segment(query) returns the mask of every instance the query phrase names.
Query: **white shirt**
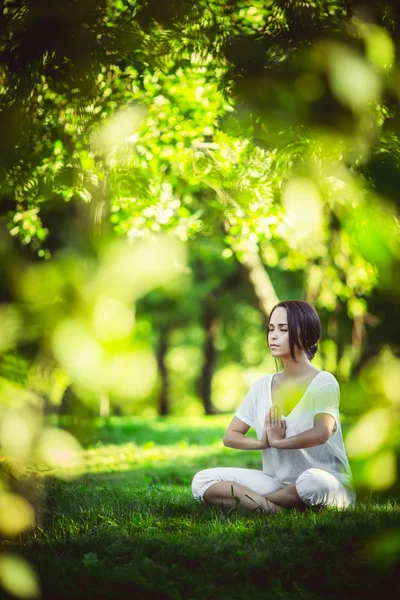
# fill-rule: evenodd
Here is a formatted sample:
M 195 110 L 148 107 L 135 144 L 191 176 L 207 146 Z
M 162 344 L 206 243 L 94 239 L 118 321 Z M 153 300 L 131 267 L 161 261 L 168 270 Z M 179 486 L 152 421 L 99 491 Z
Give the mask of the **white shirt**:
M 327 371 L 321 371 L 314 378 L 299 401 L 287 417 L 282 416 L 286 421 L 286 438 L 292 437 L 314 427 L 314 415 L 321 413 L 327 413 L 334 417 L 335 421 L 334 429 L 328 441 L 324 444 L 309 448 L 301 449 L 291 449 L 267 448 L 262 450 L 263 472 L 277 479 L 284 485 L 288 485 L 296 480 L 301 473 L 310 468 L 319 468 L 329 472 L 348 488 L 354 491 L 351 472 L 344 445 L 341 428 L 339 411 L 340 391 L 339 385 L 335 377 Z M 269 374 L 258 379 L 252 386 L 234 415 L 248 425 L 256 430 L 258 440 L 262 438 L 265 418 L 272 404 L 271 386 L 273 374 Z

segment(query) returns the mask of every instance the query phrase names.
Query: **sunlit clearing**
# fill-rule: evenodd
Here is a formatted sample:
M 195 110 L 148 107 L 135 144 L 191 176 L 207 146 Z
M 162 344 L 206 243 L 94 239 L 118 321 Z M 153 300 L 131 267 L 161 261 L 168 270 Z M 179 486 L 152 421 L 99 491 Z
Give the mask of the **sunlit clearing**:
M 371 490 L 380 491 L 391 488 L 396 481 L 397 476 L 396 455 L 394 450 L 387 449 L 382 451 L 377 455 L 370 458 L 367 462 L 364 473 L 364 482 Z
M 93 313 L 93 328 L 97 338 L 102 341 L 106 342 L 120 340 L 128 338 L 131 334 L 135 323 L 135 315 L 133 309 L 129 309 L 126 305 L 118 300 L 111 297 L 102 295 L 96 301 Z
M 382 28 L 374 24 L 368 24 L 363 27 L 363 31 L 366 44 L 366 53 L 369 60 L 373 65 L 386 72 L 391 70 L 395 61 L 395 45 L 389 34 Z
M 37 598 L 40 594 L 38 579 L 35 572 L 28 562 L 23 558 L 16 555 L 7 554 L 0 555 L 0 581 L 3 588 L 11 594 L 19 598 Z
M 307 178 L 294 178 L 288 182 L 283 191 L 282 202 L 288 214 L 288 219 L 293 228 L 289 239 L 289 243 L 295 246 L 313 246 L 319 240 L 321 235 L 322 215 L 322 209 L 321 200 L 318 188 L 314 182 Z
M 70 319 L 61 323 L 54 332 L 52 341 L 54 353 L 58 360 L 63 366 L 70 377 L 75 381 L 89 388 L 107 388 L 110 379 L 108 364 L 104 351 L 99 343 L 94 338 L 84 324 L 76 319 Z
M 369 102 L 376 99 L 380 92 L 380 79 L 371 66 L 355 51 L 344 45 L 336 43 L 330 43 L 327 49 L 328 62 L 330 81 L 333 91 L 339 101 L 350 108 L 355 111 L 366 108 Z
M 130 304 L 156 287 L 164 285 L 174 278 L 186 271 L 186 248 L 184 244 L 175 238 L 168 236 L 158 235 L 151 239 L 142 240 L 130 245 L 122 241 L 106 246 L 103 250 L 102 263 L 96 276 L 85 288 L 83 292 L 86 298 L 96 297 L 100 295 L 110 296 Z
M 140 350 L 118 354 L 111 360 L 112 383 L 110 391 L 113 396 L 117 399 L 121 399 L 140 398 L 147 397 L 151 391 L 156 381 L 157 375 L 157 363 L 151 350 Z
M 4 304 L 0 304 L 0 353 L 1 353 L 9 349 L 15 342 L 19 334 L 21 326 L 21 321 L 20 316 L 16 308 L 10 305 Z
M 82 449 L 78 441 L 68 432 L 60 429 L 48 427 L 43 430 L 38 446 L 38 451 L 39 457 L 43 459 L 50 467 L 56 469 L 56 475 L 60 476 L 61 470 L 68 469 L 79 469 L 82 465 Z
M 14 535 L 23 531 L 34 524 L 34 511 L 31 505 L 22 497 L 16 494 L 15 493 L 0 493 L 0 531 L 6 535 Z
M 385 442 L 389 436 L 391 427 L 390 412 L 385 409 L 374 409 L 363 415 L 360 419 L 352 428 L 347 436 L 345 441 L 347 452 L 350 457 L 358 458 L 370 456 L 379 450 Z
M 49 471 L 38 470 L 38 477 L 44 477 L 54 475 L 62 479 L 66 479 L 80 476 L 86 473 L 121 472 L 127 471 L 132 472 L 137 471 L 143 468 L 182 462 L 183 464 L 192 459 L 204 458 L 204 464 L 209 463 L 211 457 L 216 456 L 222 451 L 222 441 L 211 443 L 206 446 L 192 445 L 188 444 L 186 440 L 181 440 L 169 445 L 156 444 L 151 440 L 143 445 L 137 445 L 132 442 L 116 445 L 110 444 L 82 451 L 82 461 L 80 465 L 74 467 L 70 466 L 60 467 L 53 471 L 50 467 Z M 204 421 L 203 417 L 199 422 L 199 428 Z
M 136 140 L 135 134 L 146 116 L 147 112 L 145 108 L 140 106 L 125 108 L 113 114 L 101 128 L 93 139 L 93 146 L 97 152 L 105 154 L 109 161 L 112 155 L 123 147 L 131 147 Z

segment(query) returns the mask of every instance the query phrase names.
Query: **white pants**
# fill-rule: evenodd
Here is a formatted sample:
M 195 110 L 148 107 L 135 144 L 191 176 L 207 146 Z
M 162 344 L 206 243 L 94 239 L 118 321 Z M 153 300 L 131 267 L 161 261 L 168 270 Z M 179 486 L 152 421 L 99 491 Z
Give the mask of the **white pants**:
M 347 508 L 355 503 L 355 493 L 349 490 L 333 475 L 323 470 L 311 467 L 302 473 L 295 482 L 297 491 L 302 501 L 308 506 L 335 506 L 339 508 Z M 251 469 L 222 467 L 202 470 L 195 474 L 192 483 L 192 491 L 194 498 L 198 501 L 205 502 L 203 497 L 206 490 L 215 483 L 225 481 L 242 484 L 258 494 L 264 496 L 285 487 L 281 482 L 261 471 Z

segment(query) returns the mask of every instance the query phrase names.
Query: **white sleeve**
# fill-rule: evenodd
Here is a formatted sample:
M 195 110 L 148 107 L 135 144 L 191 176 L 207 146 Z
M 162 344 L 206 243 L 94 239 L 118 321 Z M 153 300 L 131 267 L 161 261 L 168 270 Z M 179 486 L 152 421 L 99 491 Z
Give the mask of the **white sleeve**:
M 255 428 L 256 401 L 256 396 L 254 388 L 254 384 L 248 392 L 242 402 L 235 414 L 235 416 L 245 423 L 251 427 Z
M 337 432 L 339 417 L 340 390 L 338 382 L 331 382 L 323 385 L 318 391 L 314 399 L 313 416 L 322 413 L 328 414 L 334 417 L 335 421 L 335 425 L 333 430 L 332 435 Z

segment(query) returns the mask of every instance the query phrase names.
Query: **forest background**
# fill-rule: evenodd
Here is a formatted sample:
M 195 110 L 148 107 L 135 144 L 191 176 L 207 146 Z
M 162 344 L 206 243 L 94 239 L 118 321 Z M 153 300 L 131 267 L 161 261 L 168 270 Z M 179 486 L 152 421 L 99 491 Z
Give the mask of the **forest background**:
M 314 364 L 333 373 L 339 380 L 346 446 L 358 491 L 398 495 L 400 376 L 398 305 L 400 300 L 399 191 L 400 184 L 399 83 L 400 9 L 388 2 L 213 0 L 146 0 L 59 0 L 3 0 L 0 36 L 0 129 L 0 393 L 4 507 L 16 501 L 6 486 L 39 461 L 56 473 L 80 468 L 76 456 L 98 425 L 120 418 L 183 418 L 193 423 L 204 414 L 226 426 L 253 381 L 279 367 L 269 354 L 265 332 L 268 313 L 278 300 L 300 298 L 314 304 L 324 327 Z M 22 495 L 12 531 L 21 532 L 29 521 Z

